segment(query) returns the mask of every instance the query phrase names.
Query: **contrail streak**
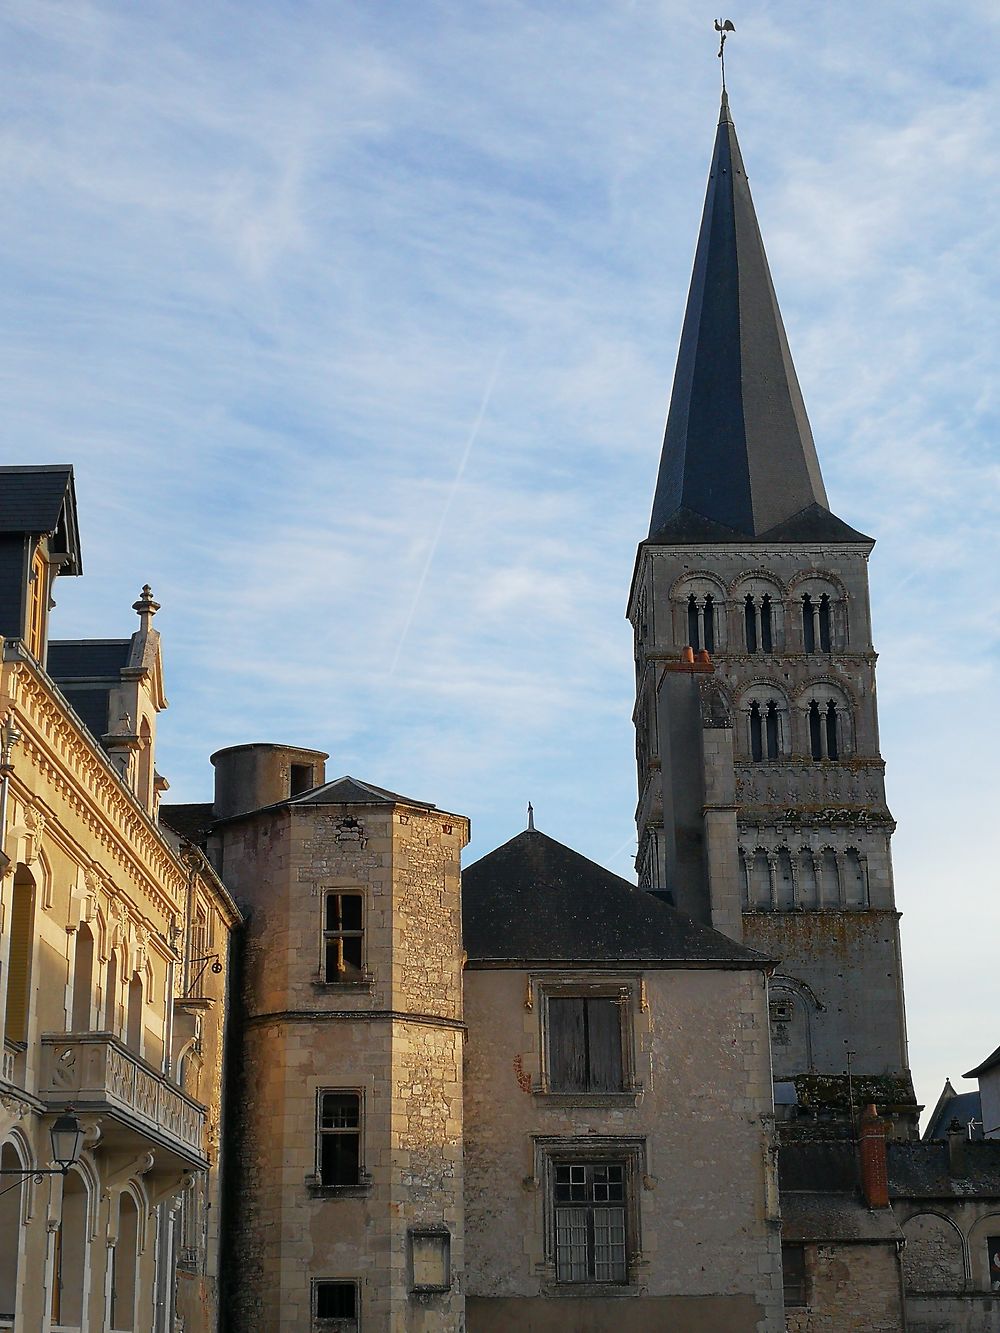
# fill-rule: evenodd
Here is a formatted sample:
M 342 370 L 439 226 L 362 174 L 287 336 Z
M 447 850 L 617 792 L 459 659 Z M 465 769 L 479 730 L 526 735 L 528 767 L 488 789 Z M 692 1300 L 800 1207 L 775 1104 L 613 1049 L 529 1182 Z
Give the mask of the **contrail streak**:
M 405 642 L 409 632 L 438 546 L 455 496 L 465 471 L 472 449 L 482 425 L 499 373 L 504 354 L 502 350 L 498 355 L 481 401 L 477 415 L 467 438 L 461 459 L 441 513 L 434 536 L 423 566 L 406 620 L 388 673 L 391 677 L 396 669 Z

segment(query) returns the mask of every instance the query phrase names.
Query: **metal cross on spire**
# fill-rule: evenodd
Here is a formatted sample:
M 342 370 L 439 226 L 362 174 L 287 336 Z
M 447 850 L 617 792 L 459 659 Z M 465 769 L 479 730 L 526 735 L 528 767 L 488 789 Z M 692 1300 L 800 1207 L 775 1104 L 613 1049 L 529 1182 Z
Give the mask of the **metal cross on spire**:
M 724 52 L 725 41 L 730 33 L 735 31 L 735 26 L 730 19 L 716 19 L 714 23 L 715 30 L 720 33 L 720 45 L 718 53 L 718 57 L 721 63 L 722 85 L 723 92 L 726 91 Z

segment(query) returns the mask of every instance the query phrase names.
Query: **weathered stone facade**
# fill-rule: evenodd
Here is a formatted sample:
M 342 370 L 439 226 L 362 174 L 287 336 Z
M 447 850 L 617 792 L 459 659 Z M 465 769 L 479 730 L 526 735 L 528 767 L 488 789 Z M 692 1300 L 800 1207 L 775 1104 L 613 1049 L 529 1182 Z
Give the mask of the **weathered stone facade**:
M 212 856 L 248 914 L 241 978 L 241 1044 L 236 1099 L 238 1158 L 231 1203 L 234 1230 L 229 1319 L 237 1330 L 356 1326 L 421 1333 L 463 1328 L 462 1003 L 459 866 L 469 827 L 463 818 L 353 787 L 349 794 L 320 779 L 309 799 L 241 814 L 214 826 Z M 357 1099 L 359 1160 L 348 1183 L 325 1183 L 322 1156 L 324 1097 L 329 1094 Z M 330 894 L 356 896 L 363 912 L 357 974 L 340 980 L 325 971 L 324 911 Z M 352 1287 L 356 1325 L 324 1321 L 321 1289 Z M 446 1253 L 451 1268 L 434 1291 L 416 1268 L 423 1242 Z M 216 756 L 217 772 L 232 756 Z
M 781 1328 L 780 1252 L 775 1193 L 767 1180 L 772 1134 L 765 984 L 761 972 L 649 968 L 496 969 L 470 966 L 466 973 L 467 1048 L 465 1121 L 467 1254 L 470 1333 L 500 1330 L 610 1329 L 643 1330 L 664 1324 L 676 1329 L 776 1330 Z M 627 1285 L 582 1291 L 556 1281 L 546 1157 L 555 1150 L 591 1153 L 598 1143 L 606 1153 L 637 1153 L 631 1204 L 637 1234 Z M 564 1096 L 545 1092 L 540 991 L 567 982 L 576 988 L 604 984 L 627 990 L 635 1092 L 602 1097 Z

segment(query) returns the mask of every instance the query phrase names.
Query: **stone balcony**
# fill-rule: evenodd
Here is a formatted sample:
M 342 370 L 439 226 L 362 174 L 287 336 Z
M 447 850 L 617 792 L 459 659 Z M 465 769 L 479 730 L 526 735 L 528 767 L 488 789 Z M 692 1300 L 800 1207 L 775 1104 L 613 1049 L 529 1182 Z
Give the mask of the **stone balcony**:
M 205 1108 L 185 1095 L 173 1082 L 133 1053 L 111 1033 L 90 1032 L 77 1034 L 48 1034 L 41 1037 L 42 1055 L 39 1094 L 53 1111 L 71 1104 L 80 1115 L 96 1115 L 100 1118 L 103 1143 L 138 1149 L 148 1148 L 162 1165 L 174 1164 L 203 1169 L 208 1165 L 204 1150 Z

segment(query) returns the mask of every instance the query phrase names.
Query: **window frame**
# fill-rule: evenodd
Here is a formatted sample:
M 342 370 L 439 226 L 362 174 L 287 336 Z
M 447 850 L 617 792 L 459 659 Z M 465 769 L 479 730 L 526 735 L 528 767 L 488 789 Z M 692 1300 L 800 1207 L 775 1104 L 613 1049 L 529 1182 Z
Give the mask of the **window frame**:
M 806 1245 L 801 1242 L 782 1242 L 781 1249 L 783 1288 L 783 1301 L 785 1309 L 803 1309 L 809 1305 L 809 1269 L 806 1256 Z M 793 1299 L 789 1299 L 790 1280 L 786 1265 L 786 1255 L 790 1252 L 796 1252 L 801 1258 L 801 1270 L 795 1277 L 795 1291 Z
M 641 977 L 603 976 L 590 977 L 536 977 L 532 979 L 533 997 L 539 1020 L 539 1080 L 532 1090 L 543 1103 L 554 1106 L 636 1106 L 644 1088 L 636 1079 L 635 1050 L 635 1022 L 641 996 Z M 568 1090 L 552 1087 L 552 1068 L 550 1004 L 551 999 L 613 999 L 618 1002 L 620 1023 L 621 1089 L 608 1091 Z
M 365 1117 L 366 1113 L 364 1089 L 357 1087 L 321 1087 L 316 1089 L 314 1120 L 314 1170 L 312 1175 L 306 1177 L 306 1184 L 312 1197 L 323 1198 L 340 1198 L 363 1197 L 370 1193 L 372 1186 L 370 1173 L 366 1170 L 365 1157 Z M 351 1183 L 324 1183 L 322 1175 L 323 1142 L 326 1137 L 348 1135 L 357 1134 L 357 1180 Z M 354 1096 L 357 1101 L 358 1120 L 357 1128 L 323 1126 L 323 1101 L 327 1095 L 340 1096 Z
M 614 1136 L 586 1135 L 569 1137 L 534 1135 L 534 1184 L 543 1194 L 543 1245 L 546 1294 L 564 1296 L 626 1296 L 639 1294 L 639 1271 L 643 1263 L 641 1239 L 641 1191 L 652 1187 L 646 1165 L 646 1138 L 642 1136 Z M 625 1278 L 621 1280 L 561 1280 L 557 1278 L 556 1189 L 557 1167 L 568 1165 L 602 1166 L 617 1165 L 623 1166 L 625 1239 Z
M 318 967 L 318 985 L 324 988 L 332 987 L 341 989 L 370 988 L 371 978 L 367 965 L 368 921 L 367 896 L 362 886 L 345 887 L 324 887 L 320 894 L 319 956 Z M 330 979 L 327 974 L 327 955 L 328 945 L 339 939 L 360 939 L 360 966 L 358 975 Z M 360 929 L 332 930 L 327 928 L 328 902 L 333 898 L 356 897 L 360 903 Z
M 361 1281 L 357 1278 L 323 1277 L 312 1279 L 310 1295 L 310 1314 L 312 1327 L 325 1333 L 361 1333 Z M 352 1287 L 354 1291 L 354 1300 L 355 1312 L 353 1316 L 322 1316 L 318 1313 L 320 1288 L 324 1286 Z
M 450 1229 L 444 1224 L 413 1225 L 408 1231 L 409 1284 L 410 1292 L 424 1294 L 441 1294 L 449 1292 L 453 1287 L 451 1256 L 451 1245 L 452 1237 Z M 416 1282 L 414 1255 L 414 1241 L 431 1240 L 441 1243 L 444 1258 L 445 1281 L 441 1284 L 430 1284 Z

